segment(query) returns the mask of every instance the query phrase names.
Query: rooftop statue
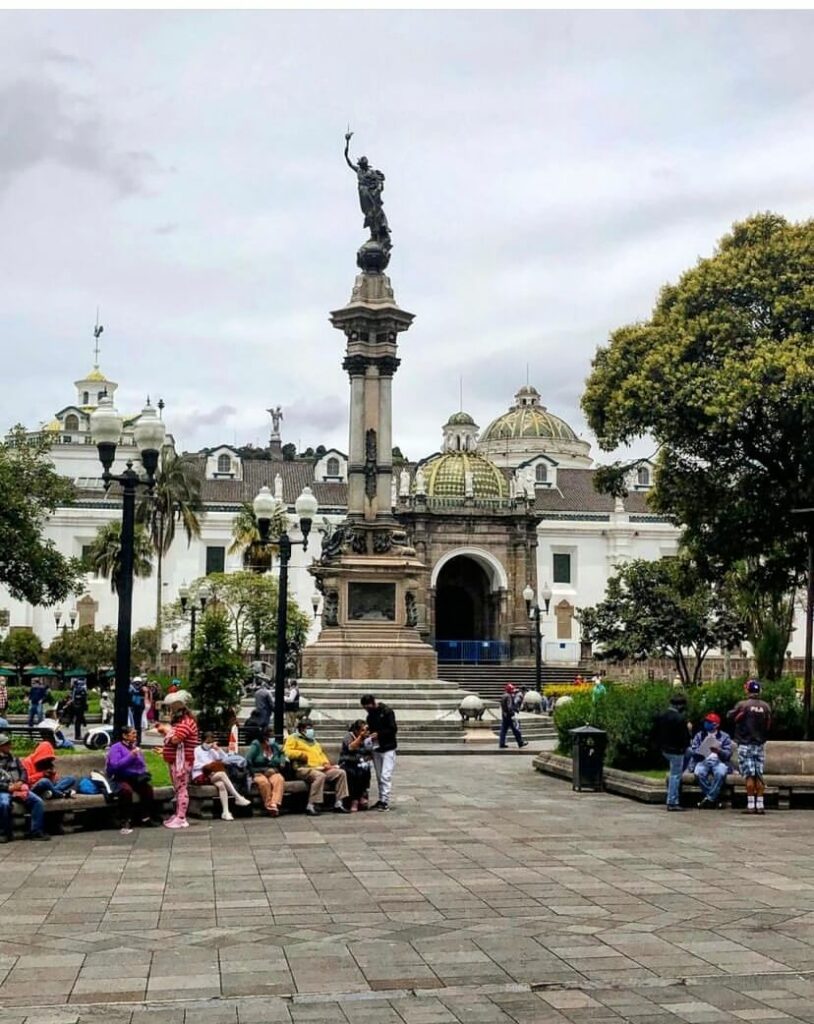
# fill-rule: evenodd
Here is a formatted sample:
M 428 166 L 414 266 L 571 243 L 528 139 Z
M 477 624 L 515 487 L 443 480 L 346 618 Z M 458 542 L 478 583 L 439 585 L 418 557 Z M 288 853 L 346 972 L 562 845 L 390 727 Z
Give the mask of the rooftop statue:
M 361 155 L 355 165 L 349 157 L 349 144 L 354 132 L 348 131 L 345 136 L 346 143 L 344 153 L 347 164 L 356 173 L 360 206 L 364 217 L 364 226 L 370 230 L 370 237 L 360 250 L 358 260 L 360 267 L 364 270 L 383 270 L 389 260 L 389 253 L 392 247 L 389 225 L 383 207 L 382 196 L 385 178 L 382 172 L 370 166 L 367 157 Z M 376 258 L 370 259 L 375 254 Z

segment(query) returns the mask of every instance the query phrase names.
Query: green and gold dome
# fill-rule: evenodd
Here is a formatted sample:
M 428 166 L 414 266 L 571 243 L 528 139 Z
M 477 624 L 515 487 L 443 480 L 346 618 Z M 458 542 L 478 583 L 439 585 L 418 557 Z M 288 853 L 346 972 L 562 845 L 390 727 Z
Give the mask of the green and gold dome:
M 540 402 L 540 394 L 533 386 L 525 385 L 515 394 L 515 403 L 508 411 L 491 422 L 484 431 L 481 437 L 481 443 L 512 439 L 529 438 L 544 438 L 569 442 L 578 442 L 579 438 L 570 426 L 563 420 L 549 412 Z
M 425 492 L 428 499 L 459 499 L 463 502 L 465 497 L 484 500 L 503 500 L 509 497 L 508 483 L 502 471 L 489 459 L 476 451 L 446 451 L 430 458 L 419 466 L 424 478 Z M 467 494 L 469 473 L 471 476 L 471 495 Z

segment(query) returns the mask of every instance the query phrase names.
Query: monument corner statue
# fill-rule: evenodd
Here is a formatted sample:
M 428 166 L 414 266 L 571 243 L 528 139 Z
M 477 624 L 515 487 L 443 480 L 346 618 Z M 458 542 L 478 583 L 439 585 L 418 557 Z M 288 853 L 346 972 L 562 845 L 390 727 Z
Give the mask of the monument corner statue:
M 383 193 L 385 177 L 382 172 L 370 166 L 367 156 L 359 156 L 357 164 L 353 163 L 349 155 L 349 147 L 353 132 L 348 131 L 345 135 L 345 148 L 344 153 L 346 164 L 356 173 L 360 206 L 364 217 L 364 226 L 370 231 L 370 236 L 357 253 L 357 263 L 362 270 L 368 272 L 380 272 L 386 268 L 392 246 L 390 231 L 386 215 L 383 209 Z

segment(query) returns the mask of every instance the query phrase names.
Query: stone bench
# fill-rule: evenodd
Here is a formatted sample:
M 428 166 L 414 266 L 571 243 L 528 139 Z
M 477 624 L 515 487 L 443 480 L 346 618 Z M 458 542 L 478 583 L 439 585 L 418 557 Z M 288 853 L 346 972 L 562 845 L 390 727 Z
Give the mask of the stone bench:
M 765 745 L 765 772 L 763 777 L 767 797 L 776 798 L 779 807 L 788 809 L 793 795 L 814 795 L 814 743 L 803 741 L 769 741 Z M 723 785 L 720 796 L 720 802 L 731 805 L 734 798 L 744 796 L 746 780 L 737 772 L 737 750 L 735 748 L 731 762 L 734 771 L 728 775 Z M 700 792 L 700 786 L 692 771 L 686 771 L 682 779 L 682 788 L 686 791 Z
M 188 813 L 189 817 L 211 819 L 220 814 L 220 801 L 218 791 L 213 784 L 193 784 L 189 785 L 189 806 Z M 286 781 L 283 810 L 293 812 L 303 812 L 307 803 L 308 787 L 304 781 Z M 242 808 L 231 805 L 232 812 L 238 817 L 251 814 L 254 809 L 263 810 L 259 789 L 252 783 L 249 794 L 253 808 Z M 328 791 L 327 786 L 325 793 L 327 799 Z

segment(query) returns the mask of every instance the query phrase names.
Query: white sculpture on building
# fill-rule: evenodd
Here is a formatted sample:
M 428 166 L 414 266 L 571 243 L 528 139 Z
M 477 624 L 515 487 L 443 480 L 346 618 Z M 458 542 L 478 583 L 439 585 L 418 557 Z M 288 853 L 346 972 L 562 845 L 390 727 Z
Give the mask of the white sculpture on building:
M 283 483 L 281 474 L 278 472 L 274 478 L 274 497 L 279 501 L 283 501 Z
M 398 488 L 396 478 L 394 474 L 391 478 L 391 507 L 396 509 L 398 502 Z
M 410 490 L 410 477 L 409 472 L 405 467 L 400 471 L 399 480 L 399 495 L 402 497 L 408 497 Z
M 419 466 L 416 471 L 415 476 L 415 490 L 417 495 L 426 495 L 426 478 L 423 469 Z

